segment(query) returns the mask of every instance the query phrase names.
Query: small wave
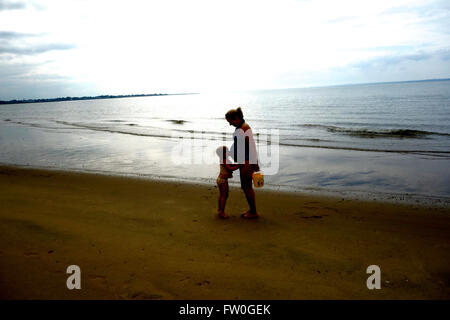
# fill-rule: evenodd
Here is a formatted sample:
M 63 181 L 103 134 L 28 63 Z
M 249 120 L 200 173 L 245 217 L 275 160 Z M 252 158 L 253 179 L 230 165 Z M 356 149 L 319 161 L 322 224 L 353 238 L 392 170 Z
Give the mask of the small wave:
M 31 127 L 46 129 L 80 129 L 76 127 L 67 128 L 55 127 L 47 125 L 36 123 L 32 123 L 20 121 L 14 121 L 10 119 L 7 119 L 3 121 L 5 121 L 20 125 Z
M 321 143 L 327 142 L 330 143 L 335 143 L 340 141 L 333 140 L 329 140 L 316 138 L 304 138 L 292 137 L 286 136 L 285 138 L 284 136 L 282 140 L 287 141 L 307 141 Z
M 450 136 L 450 134 L 446 133 L 433 132 L 420 130 L 408 129 L 383 129 L 375 130 L 356 128 L 347 128 L 334 126 L 315 124 L 304 124 L 299 126 L 303 127 L 312 128 L 318 128 L 327 130 L 329 132 L 346 134 L 360 137 L 365 138 L 390 138 L 388 137 L 397 138 L 424 138 L 430 135 L 435 135 Z
M 112 133 L 117 133 L 130 135 L 137 136 L 151 137 L 168 138 L 172 138 L 172 136 L 170 135 L 158 134 L 150 134 L 131 132 L 119 130 L 115 130 L 108 128 L 91 126 L 78 124 L 76 123 L 72 123 L 64 121 L 54 121 L 57 123 L 65 125 L 73 126 L 90 130 L 107 132 Z
M 409 150 L 387 149 L 376 149 L 355 147 L 337 146 L 310 144 L 303 144 L 289 143 L 289 140 L 294 141 L 299 140 L 323 143 L 324 142 L 333 142 L 331 141 L 316 139 L 308 139 L 292 138 L 294 139 L 289 139 L 285 142 L 280 141 L 278 145 L 282 146 L 295 147 L 314 148 L 325 149 L 358 151 L 373 152 L 404 153 L 430 156 L 450 159 L 450 151 L 420 150 Z M 168 134 L 164 134 L 159 132 L 153 133 L 142 133 L 119 130 L 115 130 L 108 127 L 101 127 L 55 120 L 54 122 L 70 127 L 66 129 L 83 129 L 106 132 L 131 135 L 135 136 L 150 137 L 164 138 L 177 139 L 178 137 Z M 10 122 L 22 125 L 50 129 L 65 129 L 61 127 L 52 127 L 34 123 L 30 123 L 10 120 Z M 219 132 L 208 132 L 215 134 L 220 133 L 220 137 L 212 135 L 200 136 L 201 139 L 223 141 L 223 133 Z M 265 141 L 260 141 L 259 144 L 265 144 Z M 173 131 L 173 129 L 168 131 L 168 133 Z
M 337 146 L 315 145 L 304 145 L 288 143 L 280 142 L 279 145 L 294 147 L 298 147 L 315 148 L 323 149 L 346 150 L 356 151 L 375 152 L 399 153 L 419 154 L 440 157 L 450 158 L 450 151 L 420 150 L 408 150 L 386 149 L 375 149 L 365 148 L 353 147 Z
M 130 126 L 136 126 L 145 129 L 152 129 L 159 132 L 167 132 L 167 134 L 159 133 L 139 133 L 110 128 L 112 127 L 104 127 L 84 124 L 68 122 L 66 121 L 54 120 L 55 123 L 61 124 L 78 128 L 81 128 L 89 130 L 109 132 L 112 133 L 118 133 L 139 136 L 157 137 L 168 138 L 176 138 L 178 137 L 171 134 L 174 132 L 179 132 L 180 137 L 191 137 L 192 134 L 199 134 L 201 138 L 211 140 L 223 140 L 224 137 L 229 137 L 231 140 L 231 133 L 227 132 L 215 131 L 205 131 L 207 130 L 198 131 L 191 129 L 177 129 L 173 128 L 169 129 L 153 126 L 140 126 L 136 124 L 131 123 L 125 125 Z M 213 135 L 209 137 L 201 134 L 206 134 Z
M 170 123 L 182 125 L 187 122 L 186 120 L 170 119 L 165 121 L 170 122 L 172 122 Z

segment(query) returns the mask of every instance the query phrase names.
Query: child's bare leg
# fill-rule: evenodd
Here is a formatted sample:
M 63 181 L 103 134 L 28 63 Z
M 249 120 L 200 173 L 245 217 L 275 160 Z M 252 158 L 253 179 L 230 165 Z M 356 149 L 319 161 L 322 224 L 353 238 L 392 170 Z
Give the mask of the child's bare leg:
M 229 189 L 228 182 L 225 182 L 218 185 L 219 190 L 218 209 L 218 214 L 223 218 L 228 218 L 228 217 L 225 213 L 225 207 L 228 196 Z

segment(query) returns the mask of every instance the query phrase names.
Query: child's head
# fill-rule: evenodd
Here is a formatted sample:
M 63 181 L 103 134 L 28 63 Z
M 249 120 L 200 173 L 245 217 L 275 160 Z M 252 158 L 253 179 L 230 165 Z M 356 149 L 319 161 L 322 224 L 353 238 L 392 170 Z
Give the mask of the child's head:
M 216 152 L 219 157 L 221 161 L 221 162 L 229 156 L 229 149 L 225 146 L 221 146 L 216 149 Z

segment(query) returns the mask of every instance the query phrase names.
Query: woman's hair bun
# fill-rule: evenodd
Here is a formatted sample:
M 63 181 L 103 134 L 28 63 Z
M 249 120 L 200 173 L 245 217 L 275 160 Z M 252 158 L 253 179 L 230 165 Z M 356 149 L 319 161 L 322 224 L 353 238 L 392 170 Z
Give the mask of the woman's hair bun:
M 239 118 L 237 119 L 243 120 L 243 113 L 241 107 L 236 108 L 238 109 L 232 109 L 227 112 L 225 116 L 227 120 L 228 119 L 234 119 Z
M 236 113 L 239 118 L 242 119 L 243 119 L 243 113 L 241 107 L 238 107 L 236 110 L 237 113 Z

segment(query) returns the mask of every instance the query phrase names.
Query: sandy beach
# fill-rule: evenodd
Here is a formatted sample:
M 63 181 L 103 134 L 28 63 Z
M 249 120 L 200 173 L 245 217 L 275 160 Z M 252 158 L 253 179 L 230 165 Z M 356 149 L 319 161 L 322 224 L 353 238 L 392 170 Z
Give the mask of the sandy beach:
M 80 173 L 7 167 L 0 167 L 0 298 L 5 299 L 430 299 L 450 299 L 450 209 L 353 200 L 257 190 L 258 220 L 243 220 L 238 215 L 247 208 L 243 193 L 238 189 L 231 190 L 227 206 L 229 221 L 216 218 L 217 187 Z M 68 290 L 66 286 L 66 267 L 77 264 L 81 269 L 81 290 Z M 377 264 L 381 269 L 381 290 L 368 290 L 366 267 Z

